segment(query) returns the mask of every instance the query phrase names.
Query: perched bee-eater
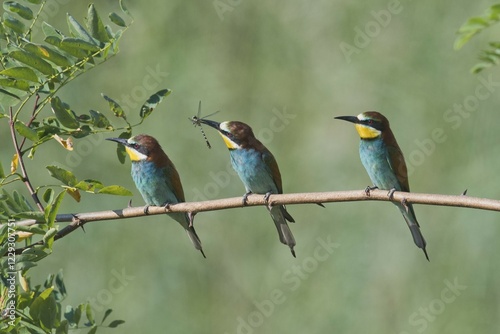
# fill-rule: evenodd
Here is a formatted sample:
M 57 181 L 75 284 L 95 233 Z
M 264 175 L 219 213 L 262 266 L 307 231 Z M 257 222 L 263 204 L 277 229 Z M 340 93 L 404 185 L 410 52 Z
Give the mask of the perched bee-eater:
M 146 203 L 145 212 L 147 212 L 148 206 L 165 206 L 169 204 L 181 203 L 185 201 L 183 189 L 178 172 L 172 162 L 165 153 L 156 139 L 148 135 L 140 134 L 129 139 L 115 138 L 107 138 L 107 140 L 114 141 L 125 146 L 125 148 L 132 162 L 131 174 L 136 186 Z M 194 246 L 205 257 L 200 240 L 191 222 L 187 213 L 168 213 L 169 216 L 181 224 L 186 231 Z
M 390 190 L 390 195 L 395 191 L 399 191 L 410 192 L 406 164 L 401 150 L 390 128 L 388 119 L 378 112 L 368 111 L 357 116 L 342 116 L 334 118 L 347 121 L 355 124 L 355 127 L 361 139 L 359 148 L 361 161 L 375 187 L 384 190 Z M 415 244 L 422 249 L 427 259 L 429 259 L 426 249 L 426 242 L 420 230 L 412 204 L 406 204 L 406 208 L 402 203 L 395 203 L 400 210 L 412 234 Z
M 231 162 L 233 167 L 239 176 L 246 189 L 246 193 L 243 197 L 243 202 L 245 205 L 248 194 L 265 194 L 266 199 L 272 194 L 282 194 L 282 184 L 281 175 L 276 160 L 269 150 L 255 137 L 251 127 L 244 123 L 236 121 L 231 121 L 220 123 L 200 118 L 200 122 L 208 125 L 218 130 L 230 152 Z M 292 254 L 295 257 L 294 247 L 296 243 L 292 233 L 286 221 L 295 222 L 291 216 L 286 210 L 285 205 L 279 205 L 268 208 L 276 226 L 280 241 L 284 244 L 289 246 Z

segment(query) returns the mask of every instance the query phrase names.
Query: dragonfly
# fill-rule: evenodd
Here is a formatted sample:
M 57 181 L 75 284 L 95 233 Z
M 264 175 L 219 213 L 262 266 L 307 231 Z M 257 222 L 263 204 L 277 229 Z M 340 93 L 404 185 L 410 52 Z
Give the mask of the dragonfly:
M 203 117 L 201 117 L 201 101 L 199 101 L 199 106 L 197 115 L 190 117 L 192 118 L 188 118 L 193 124 L 195 126 L 199 126 L 202 134 L 204 138 L 208 148 L 211 149 L 211 144 L 210 144 L 206 135 L 202 127 L 201 119 L 204 119 L 214 115 L 218 113 L 221 110 L 215 111 L 216 112 L 210 114 Z

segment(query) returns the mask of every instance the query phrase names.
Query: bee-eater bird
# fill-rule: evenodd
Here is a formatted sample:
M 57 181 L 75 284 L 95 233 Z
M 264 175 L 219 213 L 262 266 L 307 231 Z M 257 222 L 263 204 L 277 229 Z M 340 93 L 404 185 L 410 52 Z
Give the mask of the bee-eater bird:
M 407 173 L 407 169 L 403 154 L 392 132 L 387 118 L 378 112 L 370 111 L 356 116 L 340 116 L 335 118 L 353 123 L 361 139 L 359 149 L 361 161 L 375 187 L 384 190 L 390 190 L 390 195 L 395 191 L 401 191 L 408 192 L 410 191 Z M 429 259 L 426 249 L 426 242 L 421 232 L 412 204 L 395 203 L 400 210 L 412 234 L 415 244 L 422 249 L 427 259 Z
M 132 162 L 131 174 L 136 186 L 146 203 L 145 212 L 147 213 L 148 206 L 164 206 L 177 203 L 185 202 L 184 192 L 179 175 L 174 165 L 165 153 L 156 139 L 148 135 L 140 134 L 129 139 L 115 138 L 107 138 L 107 140 L 113 141 L 125 146 L 125 148 Z M 205 257 L 200 240 L 195 230 L 187 213 L 166 213 L 172 218 L 181 224 L 186 231 L 194 246 Z
M 244 185 L 246 192 L 242 199 L 245 205 L 248 194 L 265 194 L 266 199 L 272 194 L 283 194 L 281 175 L 276 160 L 270 151 L 255 137 L 251 127 L 244 123 L 236 121 L 231 121 L 220 123 L 214 121 L 203 119 L 199 119 L 199 121 L 218 130 L 230 152 L 231 163 Z M 287 222 L 296 222 L 286 210 L 284 205 L 268 207 L 272 218 L 276 226 L 280 242 L 289 246 L 292 254 L 295 258 L 294 246 L 297 245 Z

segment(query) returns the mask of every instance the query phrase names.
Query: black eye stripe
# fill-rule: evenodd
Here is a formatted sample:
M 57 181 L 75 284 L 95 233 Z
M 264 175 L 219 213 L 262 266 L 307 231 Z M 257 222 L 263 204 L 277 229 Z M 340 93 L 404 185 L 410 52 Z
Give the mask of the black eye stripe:
M 230 138 L 233 138 L 234 137 L 232 133 L 222 130 L 220 131 L 226 136 Z
M 362 121 L 363 124 L 369 126 L 378 130 L 382 131 L 383 126 L 382 122 L 376 120 L 370 119 Z

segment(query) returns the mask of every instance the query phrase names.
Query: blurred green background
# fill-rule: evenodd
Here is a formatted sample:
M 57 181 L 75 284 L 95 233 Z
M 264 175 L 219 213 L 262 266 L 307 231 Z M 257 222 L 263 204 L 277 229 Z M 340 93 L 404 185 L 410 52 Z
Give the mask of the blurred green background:
M 136 20 L 121 42 L 121 54 L 62 89 L 60 96 L 79 114 L 94 108 L 111 115 L 101 93 L 117 99 L 133 119 L 148 96 L 165 87 L 174 91 L 136 131 L 155 136 L 179 169 L 188 201 L 240 196 L 245 188 L 228 167 L 229 155 L 220 137 L 210 129 L 205 129 L 213 147 L 208 150 L 199 131 L 186 119 L 196 113 L 199 99 L 203 102 L 202 114 L 220 110 L 213 120 L 239 120 L 249 123 L 278 160 L 286 193 L 362 189 L 371 183 L 358 158 L 358 137 L 352 125 L 332 119 L 340 115 L 355 115 L 370 109 L 386 114 L 407 160 L 413 192 L 459 194 L 467 189 L 470 196 L 499 198 L 498 169 L 500 154 L 498 143 L 500 72 L 496 67 L 477 75 L 469 74 L 480 48 L 496 38 L 497 30 L 488 31 L 457 52 L 452 49 L 456 30 L 469 17 L 482 13 L 492 2 L 467 0 L 431 2 L 374 0 L 369 2 L 335 1 L 156 1 L 127 3 Z M 428 244 L 430 264 L 414 243 L 401 215 L 393 205 L 383 202 L 328 203 L 325 210 L 314 205 L 288 206 L 297 223 L 291 227 L 297 239 L 296 259 L 279 243 L 271 219 L 264 208 L 237 209 L 197 214 L 196 226 L 208 258 L 204 260 L 193 247 L 178 224 L 165 216 L 93 223 L 54 244 L 54 253 L 31 271 L 33 283 L 41 282 L 50 273 L 63 269 L 71 305 L 89 299 L 98 315 L 112 307 L 114 316 L 127 322 L 112 333 L 322 333 L 326 332 L 349 333 L 496 333 L 500 325 L 499 213 L 467 209 L 417 205 L 415 209 Z M 121 166 L 115 155 L 115 145 L 103 139 L 111 134 L 76 140 L 74 152 L 67 152 L 55 141 L 38 149 L 36 160 L 26 162 L 36 185 L 54 183 L 43 166 L 54 163 L 72 170 L 79 179 L 96 178 L 106 184 L 120 184 L 134 191 L 133 205 L 144 204 L 130 177 L 130 161 Z M 80 204 L 67 197 L 60 212 L 98 211 L 126 207 L 129 198 L 84 194 Z M 82 22 L 88 2 L 54 0 L 48 19 L 63 28 L 67 11 Z M 0 160 L 7 167 L 13 152 L 5 122 L 1 123 L 0 139 L 3 143 Z M 119 11 L 117 2 L 109 0 L 96 3 L 99 12 Z M 357 50 L 348 56 L 340 49 L 348 44 Z M 330 254 L 321 245 L 335 243 Z

